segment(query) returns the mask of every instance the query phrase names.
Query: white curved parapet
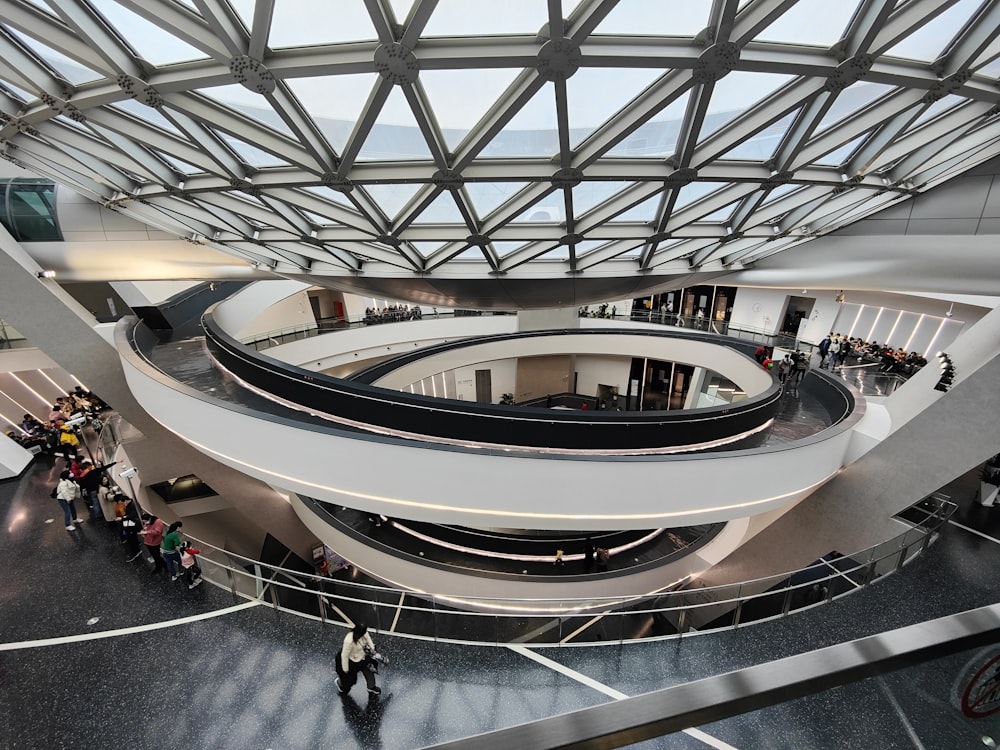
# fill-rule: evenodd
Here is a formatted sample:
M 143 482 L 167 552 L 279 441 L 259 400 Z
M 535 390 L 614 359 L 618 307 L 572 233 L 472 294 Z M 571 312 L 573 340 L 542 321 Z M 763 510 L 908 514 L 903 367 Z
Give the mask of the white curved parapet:
M 32 454 L 16 442 L 5 435 L 0 435 L 0 480 L 8 479 L 19 476 L 33 459 Z
M 433 522 L 486 527 L 570 529 L 644 528 L 707 523 L 760 514 L 799 501 L 841 469 L 851 435 L 850 425 L 838 425 L 802 442 L 774 448 L 692 456 L 572 457 L 537 457 L 511 451 L 447 448 L 314 427 L 253 412 L 234 404 L 219 401 L 168 379 L 130 350 L 121 330 L 116 337 L 127 381 L 140 404 L 159 422 L 199 450 L 236 469 L 261 480 L 312 498 L 388 515 Z

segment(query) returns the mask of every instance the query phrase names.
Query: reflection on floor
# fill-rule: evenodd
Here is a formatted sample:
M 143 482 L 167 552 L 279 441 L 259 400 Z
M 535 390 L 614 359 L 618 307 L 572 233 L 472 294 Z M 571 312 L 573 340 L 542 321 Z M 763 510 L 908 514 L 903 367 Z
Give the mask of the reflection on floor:
M 958 518 L 926 556 L 870 588 L 788 618 L 731 631 L 637 644 L 545 649 L 541 653 L 559 667 L 554 670 L 505 647 L 471 647 L 404 639 L 381 631 L 375 638 L 393 662 L 379 677 L 386 693 L 371 702 L 358 686 L 345 701 L 334 693 L 332 663 L 344 631 L 338 627 L 277 612 L 267 606 L 230 610 L 244 602 L 209 584 L 192 591 L 152 575 L 142 559 L 128 564 L 114 530 L 97 521 L 67 533 L 57 504 L 48 494 L 62 465 L 39 459 L 22 478 L 0 484 L 0 634 L 0 747 L 11 750 L 64 747 L 97 750 L 127 748 L 314 748 L 407 750 L 600 703 L 612 698 L 577 679 L 577 672 L 625 695 L 633 695 L 997 601 L 993 573 L 1000 563 L 1000 510 L 978 506 L 971 501 L 978 479 L 973 473 L 943 490 L 962 506 Z M 1000 719 L 966 720 L 951 701 L 955 681 L 971 655 L 965 654 L 701 728 L 711 736 L 741 750 L 792 748 L 922 747 L 934 750 L 982 746 L 982 736 L 1000 737 Z M 680 733 L 640 745 L 644 748 L 707 748 L 709 744 Z

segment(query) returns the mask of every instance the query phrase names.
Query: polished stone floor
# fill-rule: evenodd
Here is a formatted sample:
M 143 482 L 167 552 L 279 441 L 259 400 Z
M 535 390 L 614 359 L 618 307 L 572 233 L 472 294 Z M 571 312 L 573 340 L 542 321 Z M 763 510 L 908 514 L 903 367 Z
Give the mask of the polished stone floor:
M 58 505 L 48 494 L 62 464 L 41 457 L 21 478 L 0 483 L 0 706 L 0 748 L 7 750 L 62 748 L 278 749 L 312 748 L 409 750 L 639 694 L 989 603 L 997 600 L 994 573 L 1000 563 L 1000 510 L 973 505 L 974 476 L 946 489 L 962 507 L 955 520 L 926 556 L 866 590 L 786 618 L 731 631 L 625 645 L 531 649 L 542 661 L 530 658 L 518 647 L 475 647 L 411 640 L 380 632 L 375 638 L 393 662 L 380 676 L 384 696 L 370 701 L 359 686 L 344 700 L 334 692 L 332 664 L 343 630 L 234 598 L 230 592 L 206 584 L 192 591 L 153 575 L 142 559 L 128 564 L 114 530 L 101 522 L 87 522 L 75 533 L 64 530 Z M 966 720 L 953 704 L 956 683 L 971 654 L 964 654 L 700 728 L 706 735 L 677 734 L 641 744 L 642 748 L 909 748 L 935 750 L 984 746 L 983 737 L 1000 737 L 998 719 Z

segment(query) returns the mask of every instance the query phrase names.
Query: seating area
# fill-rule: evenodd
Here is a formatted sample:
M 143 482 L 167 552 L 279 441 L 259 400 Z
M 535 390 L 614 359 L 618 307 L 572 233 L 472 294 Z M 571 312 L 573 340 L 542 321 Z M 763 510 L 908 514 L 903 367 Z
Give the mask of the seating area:
M 894 348 L 886 344 L 880 344 L 875 341 L 868 342 L 862 339 L 834 334 L 831 338 L 827 356 L 821 363 L 821 367 L 834 364 L 842 366 L 871 366 L 878 365 L 880 372 L 898 374 L 907 378 L 914 374 L 927 364 L 926 358 L 920 353 L 914 351 L 908 352 L 902 347 Z

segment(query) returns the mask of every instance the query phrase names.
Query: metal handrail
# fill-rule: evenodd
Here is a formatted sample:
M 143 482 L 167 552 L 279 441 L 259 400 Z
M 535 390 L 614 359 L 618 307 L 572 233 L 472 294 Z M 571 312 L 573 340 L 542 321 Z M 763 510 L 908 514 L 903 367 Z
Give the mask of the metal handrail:
M 430 746 L 424 750 L 506 750 L 510 748 L 531 748 L 535 750 L 580 750 L 621 747 L 750 712 L 905 668 L 1000 642 L 1000 605 L 995 604 L 889 631 L 632 697 L 503 729 Z
M 543 620 L 560 636 L 565 631 L 563 625 L 575 619 L 617 618 L 620 626 L 629 618 L 652 616 L 676 621 L 676 634 L 612 640 L 603 638 L 595 643 L 617 643 L 626 640 L 649 640 L 683 637 L 695 631 L 687 626 L 693 616 L 717 608 L 723 616 L 732 612 L 732 621 L 702 632 L 743 626 L 739 616 L 749 602 L 769 599 L 780 604 L 779 613 L 749 621 L 756 622 L 783 617 L 796 609 L 823 604 L 847 593 L 865 588 L 875 581 L 898 570 L 928 548 L 933 537 L 957 507 L 942 496 L 931 496 L 932 508 L 925 519 L 905 533 L 841 560 L 852 561 L 840 570 L 825 563 L 774 576 L 698 589 L 683 589 L 642 597 L 605 597 L 585 599 L 503 599 L 483 597 L 463 602 L 450 597 L 342 580 L 269 565 L 192 538 L 201 549 L 206 578 L 238 595 L 263 601 L 266 593 L 275 609 L 328 622 L 327 604 L 336 612 L 357 604 L 375 615 L 375 630 L 383 619 L 397 621 L 399 612 L 430 613 L 430 631 L 406 632 L 406 626 L 393 628 L 396 636 L 469 644 L 503 645 L 517 640 Z M 317 616 L 280 603 L 286 593 L 301 596 L 305 591 L 317 597 Z M 471 637 L 442 637 L 438 619 L 450 617 L 478 632 Z M 817 590 L 823 593 L 813 601 L 796 603 L 796 595 Z M 847 592 L 834 593 L 834 584 L 844 580 L 852 582 Z M 830 572 L 818 578 L 804 574 L 824 568 Z M 404 597 L 429 602 L 424 605 L 402 603 Z M 536 642 L 534 646 L 559 646 L 561 639 L 554 642 Z M 483 628 L 493 624 L 493 637 L 487 637 Z M 382 609 L 390 611 L 395 616 L 382 618 Z M 655 606 L 643 607 L 642 602 L 652 599 Z M 791 584 L 796 576 L 805 578 L 801 583 Z M 584 645 L 586 640 L 575 640 L 572 645 Z M 629 605 L 640 605 L 634 609 L 620 609 Z M 334 619 L 339 625 L 351 623 Z M 456 609 L 463 605 L 474 609 Z
M 260 351 L 286 343 L 281 339 L 291 336 L 297 336 L 292 340 L 299 340 L 329 333 L 334 333 L 348 329 L 367 327 L 371 325 L 379 325 L 409 322 L 431 318 L 455 317 L 454 311 L 422 314 L 420 318 L 379 319 L 376 323 L 370 323 L 366 316 L 343 316 L 317 319 L 313 322 L 256 333 L 249 337 L 238 340 L 242 344 Z

